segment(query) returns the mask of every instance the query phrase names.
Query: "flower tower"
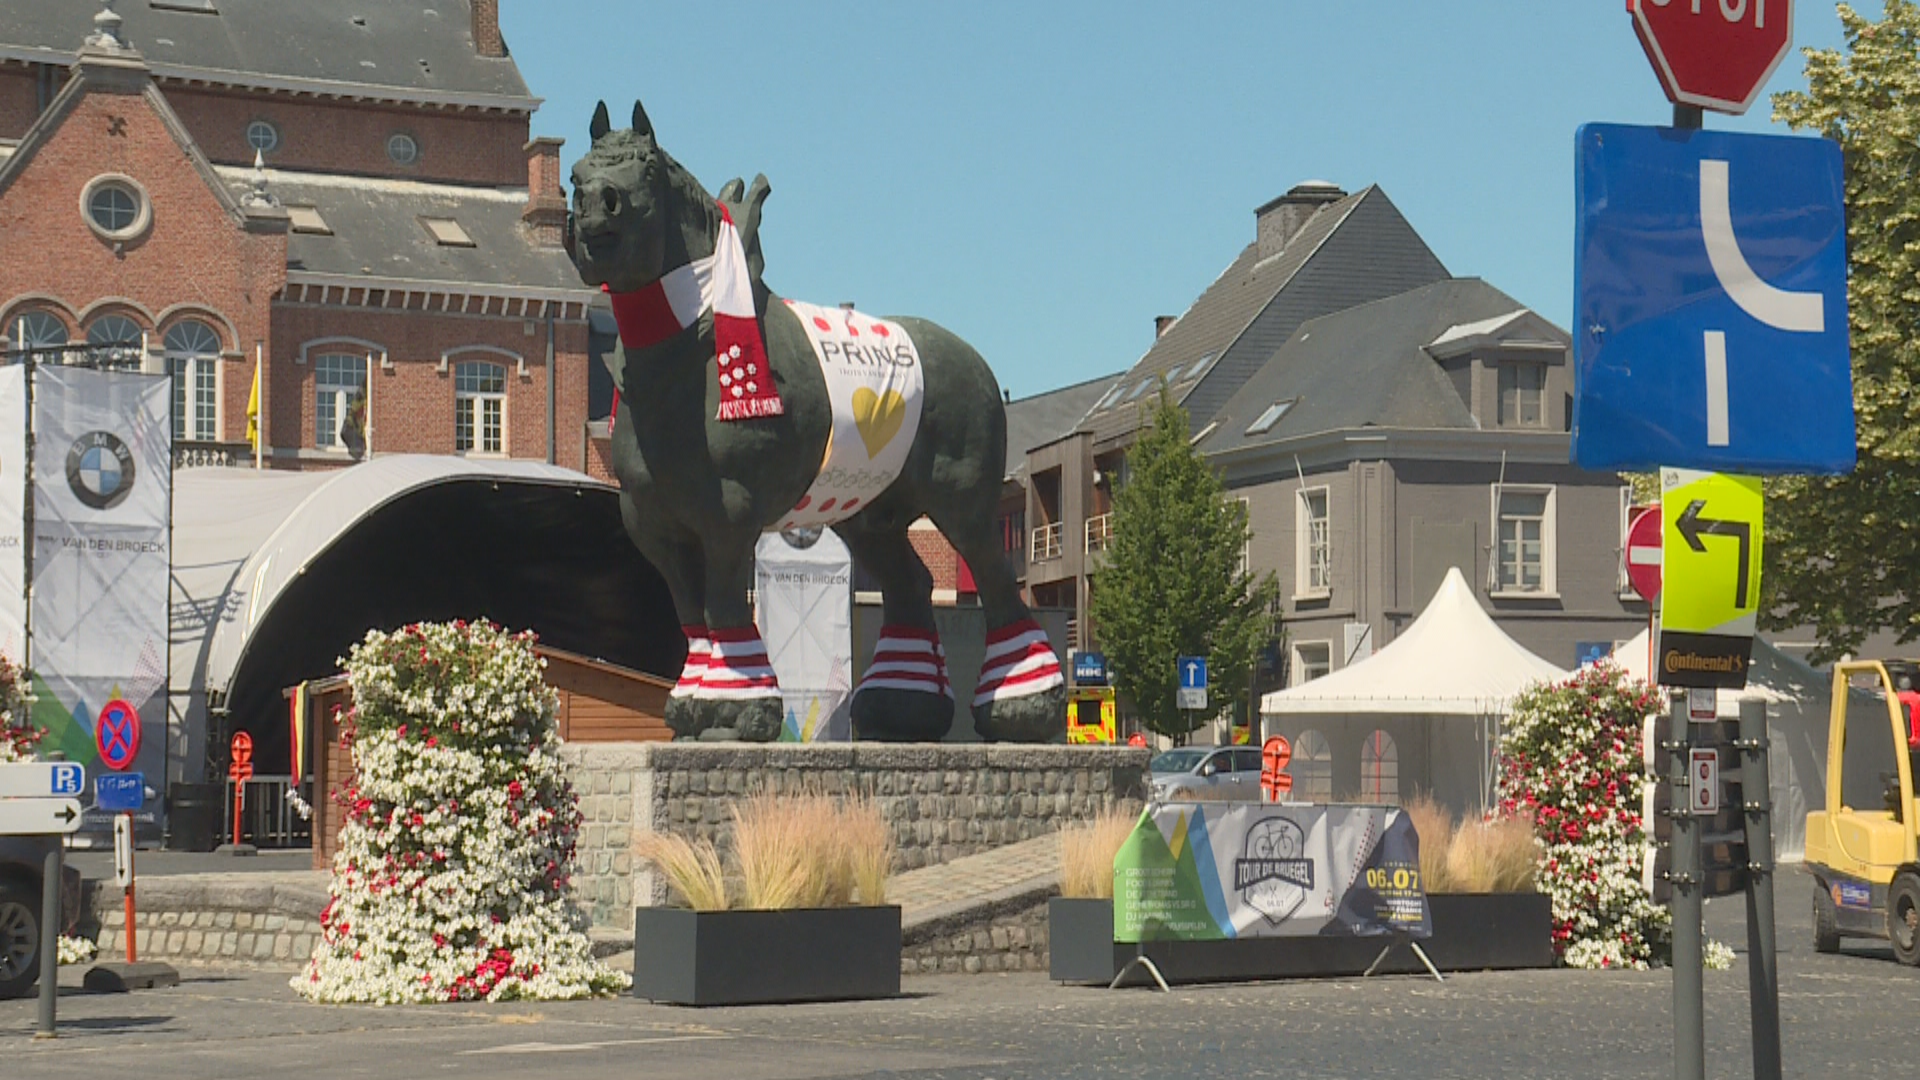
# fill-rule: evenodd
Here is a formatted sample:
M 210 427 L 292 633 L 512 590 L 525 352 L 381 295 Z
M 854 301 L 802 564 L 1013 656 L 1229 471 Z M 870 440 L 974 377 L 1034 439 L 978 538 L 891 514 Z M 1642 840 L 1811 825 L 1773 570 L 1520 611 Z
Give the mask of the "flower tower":
M 26 700 L 28 681 L 25 671 L 5 655 L 0 655 L 0 763 L 29 761 L 35 759 L 35 747 L 45 731 L 32 726 Z
M 371 631 L 346 662 L 355 705 L 342 727 L 356 763 L 353 779 L 337 796 L 345 810 L 329 900 L 320 917 L 323 938 L 293 987 L 314 1001 L 387 1003 L 512 998 L 565 999 L 624 990 L 627 977 L 593 961 L 583 919 L 568 903 L 569 872 L 579 823 L 576 801 L 555 754 L 554 701 L 528 633 L 513 635 L 487 622 L 412 625 L 390 634 Z
M 1555 950 L 1569 967 L 1645 967 L 1670 960 L 1671 912 L 1653 902 L 1641 882 L 1642 853 L 1650 839 L 1641 815 L 1643 791 L 1652 781 L 1645 773 L 1641 752 L 1642 722 L 1659 707 L 1653 691 L 1643 683 L 1628 681 L 1620 668 L 1605 663 L 1582 669 L 1564 681 L 1532 687 L 1514 699 L 1501 736 L 1503 813 L 1530 817 L 1543 847 L 1536 880 L 1552 900 Z

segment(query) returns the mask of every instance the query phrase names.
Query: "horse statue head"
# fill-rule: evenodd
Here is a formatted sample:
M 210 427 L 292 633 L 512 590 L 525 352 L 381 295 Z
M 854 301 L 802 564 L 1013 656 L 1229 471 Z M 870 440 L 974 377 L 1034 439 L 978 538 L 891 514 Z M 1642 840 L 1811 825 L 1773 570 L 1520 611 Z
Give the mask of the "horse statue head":
M 697 181 L 657 144 L 651 123 L 639 102 L 634 103 L 631 128 L 613 132 L 605 103 L 599 103 L 590 123 L 591 148 L 572 168 L 573 202 L 568 221 L 567 248 L 584 282 L 620 293 L 646 287 L 671 270 L 711 251 L 698 249 L 712 235 L 714 203 Z

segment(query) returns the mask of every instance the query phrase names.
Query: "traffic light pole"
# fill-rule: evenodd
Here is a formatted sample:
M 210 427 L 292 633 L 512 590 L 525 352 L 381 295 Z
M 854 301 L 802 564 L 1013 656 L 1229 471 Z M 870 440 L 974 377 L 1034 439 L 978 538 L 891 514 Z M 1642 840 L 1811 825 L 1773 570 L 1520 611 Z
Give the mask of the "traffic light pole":
M 1740 703 L 1739 747 L 1742 757 L 1742 797 L 1748 857 L 1746 894 L 1753 1059 L 1755 1080 L 1780 1080 L 1782 1073 L 1778 980 L 1773 897 L 1773 849 L 1771 822 L 1767 727 L 1764 703 L 1747 699 Z
M 1704 1023 L 1703 884 L 1700 818 L 1694 812 L 1690 772 L 1690 751 L 1696 739 L 1690 720 L 1684 691 L 1669 694 L 1668 766 L 1672 794 L 1668 811 L 1672 816 L 1671 845 L 1671 876 L 1674 1067 L 1675 1080 L 1705 1080 Z

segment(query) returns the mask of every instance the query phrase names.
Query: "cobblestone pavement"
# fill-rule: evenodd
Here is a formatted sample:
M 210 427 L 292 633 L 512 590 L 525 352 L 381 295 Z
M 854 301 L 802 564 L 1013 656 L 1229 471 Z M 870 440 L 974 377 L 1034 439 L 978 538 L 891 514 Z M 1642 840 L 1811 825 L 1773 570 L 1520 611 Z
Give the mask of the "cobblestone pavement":
M 1670 974 L 1545 971 L 1452 975 L 1444 985 L 1406 976 L 1179 988 L 1172 994 L 1057 986 L 1036 975 L 909 978 L 899 1000 L 692 1011 L 622 999 L 575 1003 L 371 1008 L 310 1006 L 296 999 L 280 975 L 187 969 L 188 981 L 173 990 L 115 996 L 64 994 L 60 1039 L 33 1041 L 34 1001 L 0 1002 L 0 1075 L 38 1080 L 126 1075 L 148 1080 L 298 1076 L 415 1077 L 447 1072 L 480 1079 L 558 1072 L 581 1078 L 641 1076 L 653 1080 L 791 1080 L 896 1077 L 918 1080 L 1077 1080 L 1107 1077 L 1550 1078 L 1671 1076 Z M 1913 1077 L 1911 1010 L 1920 992 L 1920 972 L 1895 965 L 1887 948 L 1862 945 L 1839 956 L 1819 956 L 1805 945 L 1806 878 L 1785 873 L 1780 897 L 1786 1076 Z M 1745 957 L 1731 971 L 1707 974 L 1709 1076 L 1749 1076 Z M 1709 928 L 1718 940 L 1745 945 L 1740 904 L 1721 900 L 1710 907 Z
M 897 875 L 889 882 L 888 901 L 901 904 L 903 924 L 912 925 L 930 916 L 963 908 L 1023 888 L 1048 888 L 1059 880 L 1059 837 L 1056 833 Z

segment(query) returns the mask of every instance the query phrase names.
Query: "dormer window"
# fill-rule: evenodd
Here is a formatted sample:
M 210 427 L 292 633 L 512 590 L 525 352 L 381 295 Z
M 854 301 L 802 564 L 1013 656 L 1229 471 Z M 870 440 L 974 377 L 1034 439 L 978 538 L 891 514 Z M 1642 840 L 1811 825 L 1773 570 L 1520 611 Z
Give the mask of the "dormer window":
M 421 222 L 440 246 L 474 247 L 475 243 L 457 220 L 449 218 L 429 217 L 421 217 Z
M 332 230 L 319 210 L 312 206 L 290 205 L 285 208 L 289 217 L 291 232 L 318 235 L 332 235 Z
M 1296 403 L 1297 399 L 1286 399 L 1272 403 L 1246 430 L 1246 435 L 1257 435 L 1267 433 L 1279 422 Z
M 1541 427 L 1545 424 L 1544 401 L 1545 365 L 1540 363 L 1520 362 L 1501 362 L 1498 367 L 1498 424 L 1503 427 Z

